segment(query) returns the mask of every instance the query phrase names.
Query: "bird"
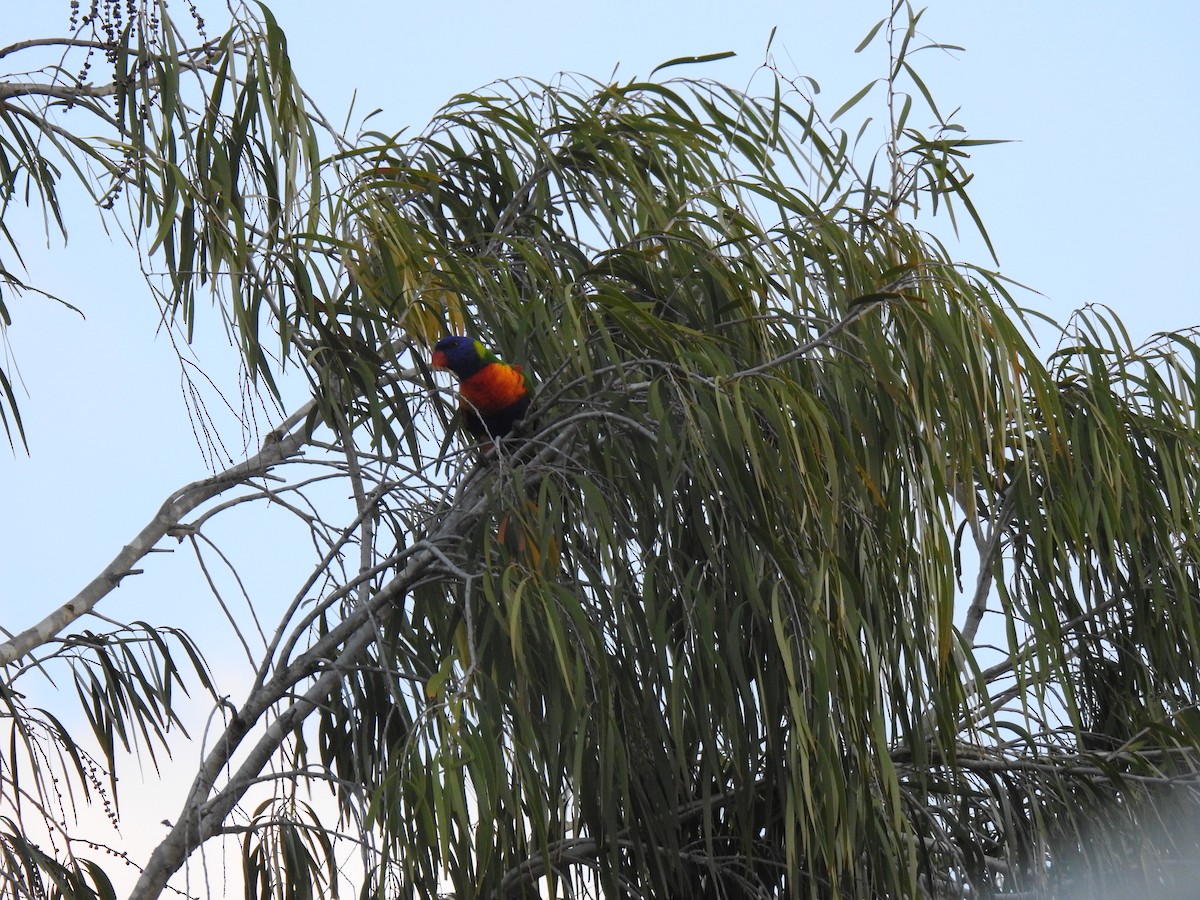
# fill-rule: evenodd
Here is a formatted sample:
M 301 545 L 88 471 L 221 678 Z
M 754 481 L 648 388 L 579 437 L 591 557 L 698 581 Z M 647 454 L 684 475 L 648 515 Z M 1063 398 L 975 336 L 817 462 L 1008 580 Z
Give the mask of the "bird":
M 484 451 L 490 449 L 491 443 L 510 434 L 516 423 L 526 416 L 532 399 L 532 382 L 519 366 L 504 363 L 480 341 L 462 336 L 446 336 L 435 344 L 431 360 L 434 368 L 450 370 L 459 380 L 460 411 L 467 431 L 474 437 L 487 442 Z
M 523 373 L 520 366 L 505 364 L 480 341 L 460 336 L 446 336 L 435 344 L 431 360 L 433 367 L 452 371 L 459 379 L 460 412 L 466 428 L 475 438 L 484 441 L 481 450 L 485 455 L 495 442 L 509 435 L 517 422 L 524 418 L 531 404 L 533 386 L 529 377 Z M 528 568 L 539 569 L 544 561 L 556 568 L 559 560 L 556 540 L 552 535 L 545 543 L 547 554 L 543 556 L 538 536 L 519 515 L 515 521 L 507 509 L 499 515 L 495 536 L 514 559 L 522 560 Z M 536 503 L 527 499 L 525 513 L 536 519 L 539 511 Z

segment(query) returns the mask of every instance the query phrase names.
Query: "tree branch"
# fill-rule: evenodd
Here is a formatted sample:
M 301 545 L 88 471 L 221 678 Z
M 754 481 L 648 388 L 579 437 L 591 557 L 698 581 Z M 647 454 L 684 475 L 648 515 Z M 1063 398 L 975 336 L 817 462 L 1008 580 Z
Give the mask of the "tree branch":
M 113 43 L 97 41 L 57 37 L 50 38 L 31 39 L 15 42 L 0 49 L 0 58 L 28 49 L 47 46 L 105 50 L 113 49 Z
M 0 645 L 0 666 L 8 665 L 51 640 L 65 628 L 89 612 L 120 583 L 163 537 L 179 526 L 186 515 L 208 500 L 249 478 L 262 474 L 300 452 L 308 439 L 304 432 L 289 433 L 282 437 L 278 430 L 268 434 L 260 451 L 256 455 L 209 478 L 188 485 L 169 496 L 151 520 L 113 559 L 97 576 L 72 598 L 35 625 Z M 315 405 L 312 401 L 303 408 L 306 414 L 290 416 L 285 425 L 294 428 Z
M 1015 486 L 1011 488 L 1001 507 L 980 554 L 977 587 L 967 612 L 961 634 L 965 643 L 974 645 L 974 639 L 982 619 L 995 577 L 994 568 L 1000 553 L 1001 541 L 1005 530 L 1015 510 L 1016 500 Z
M 799 358 L 826 344 L 834 337 L 858 320 L 890 300 L 904 299 L 898 291 L 913 281 L 913 272 L 906 272 L 876 292 L 856 298 L 852 302 L 852 309 L 820 335 L 784 354 L 764 363 L 735 373 L 726 380 L 731 381 L 762 373 Z
M 484 512 L 495 468 L 477 467 L 467 474 L 453 501 L 427 536 L 414 546 L 405 568 L 367 601 L 356 606 L 291 663 L 278 667 L 269 681 L 256 684 L 200 766 L 175 825 L 153 853 L 129 898 L 147 900 L 158 896 L 191 853 L 222 830 L 226 818 L 297 725 L 338 690 L 346 671 L 354 666 L 376 638 L 375 620 L 379 612 L 397 603 L 431 566 L 441 563 L 442 545 L 455 546 Z M 318 674 L 311 686 L 273 719 L 223 787 L 214 793 L 217 778 L 225 771 L 254 726 L 279 702 L 292 695 L 296 685 Z M 552 441 L 536 449 L 524 444 L 513 457 L 523 457 L 523 450 L 532 454 L 522 462 L 528 466 L 560 454 L 578 430 L 568 426 Z
M 0 85 L 0 101 L 27 96 L 42 96 L 69 101 L 76 101 L 82 98 L 93 99 L 114 96 L 119 92 L 119 86 L 115 83 L 98 86 L 84 84 L 66 85 L 49 84 L 38 82 L 12 82 L 2 81 Z

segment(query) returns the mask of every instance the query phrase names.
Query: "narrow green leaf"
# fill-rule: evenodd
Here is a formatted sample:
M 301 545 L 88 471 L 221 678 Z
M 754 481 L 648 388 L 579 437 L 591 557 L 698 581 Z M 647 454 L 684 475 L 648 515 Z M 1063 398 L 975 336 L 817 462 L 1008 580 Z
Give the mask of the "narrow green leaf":
M 843 115 L 859 103 L 873 88 L 880 80 L 875 78 L 857 92 L 834 112 L 830 119 L 831 122 L 835 122 Z
M 722 60 L 736 56 L 735 51 L 723 51 L 709 54 L 674 58 L 657 66 L 651 71 L 650 76 L 652 78 L 661 71 L 674 66 L 698 64 Z
M 854 53 L 860 53 L 868 47 L 876 37 L 880 30 L 890 19 L 884 18 L 875 23 L 860 43 L 855 47 Z

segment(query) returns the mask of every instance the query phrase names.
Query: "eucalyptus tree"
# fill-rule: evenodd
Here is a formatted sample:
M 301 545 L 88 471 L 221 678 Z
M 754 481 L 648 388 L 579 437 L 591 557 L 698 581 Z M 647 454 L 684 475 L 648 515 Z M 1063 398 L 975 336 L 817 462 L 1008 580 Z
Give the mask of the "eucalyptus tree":
M 1111 313 L 1082 310 L 1047 358 L 1031 348 L 1023 310 L 994 265 L 958 262 L 939 222 L 986 231 L 968 193 L 974 139 L 939 109 L 918 71 L 920 14 L 899 2 L 862 42 L 887 47 L 885 73 L 827 116 L 814 101 L 816 84 L 764 66 L 753 94 L 690 75 L 705 59 L 676 60 L 631 83 L 508 80 L 451 100 L 419 136 L 334 135 L 300 90 L 270 12 L 238 10 L 222 37 L 187 40 L 163 4 L 145 6 L 116 28 L 117 6 L 95 7 L 61 52 L 106 53 L 112 83 L 98 88 L 64 63 L 45 84 L 1 83 L 7 200 L 21 178 L 56 212 L 51 149 L 118 208 L 164 279 L 148 281 L 147 298 L 184 329 L 213 307 L 238 334 L 244 365 L 269 400 L 284 379 L 304 379 L 312 399 L 281 419 L 250 458 L 174 493 L 89 586 L 0 647 L 8 742 L 0 786 L 2 896 L 109 896 L 110 882 L 91 836 L 72 829 L 70 807 L 113 796 L 122 747 L 176 753 L 179 688 L 210 692 L 214 724 L 181 809 L 164 810 L 165 837 L 138 869 L 135 898 L 196 882 L 222 841 L 237 844 L 248 896 L 711 896 L 965 896 L 1075 890 L 1134 869 L 1156 884 L 1196 850 L 1194 833 L 1146 824 L 1194 816 L 1197 736 L 1196 337 L 1189 331 L 1134 346 Z M 216 596 L 249 657 L 243 682 L 222 684 L 205 664 L 206 646 L 168 626 L 92 617 L 144 555 L 169 537 L 208 547 L 213 526 L 257 506 L 303 523 L 311 557 L 263 623 Z M 429 346 L 448 330 L 478 336 L 538 383 L 533 408 L 512 439 L 484 451 L 457 432 L 453 397 L 428 369 Z M 55 714 L 24 703 L 23 682 L 70 669 L 94 735 L 71 734 Z M 226 550 L 230 564 L 253 565 L 254 540 Z M 106 127 L 104 140 L 79 139 L 79 116 Z

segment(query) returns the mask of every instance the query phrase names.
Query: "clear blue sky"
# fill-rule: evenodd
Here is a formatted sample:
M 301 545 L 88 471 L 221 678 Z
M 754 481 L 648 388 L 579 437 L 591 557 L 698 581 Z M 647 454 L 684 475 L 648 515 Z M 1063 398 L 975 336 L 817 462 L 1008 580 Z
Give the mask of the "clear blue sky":
M 1002 3 L 931 0 L 922 28 L 931 39 L 965 46 L 965 54 L 925 55 L 923 72 L 938 101 L 975 137 L 1011 138 L 1015 143 L 980 150 L 974 161 L 973 197 L 990 229 L 1004 273 L 1044 293 L 1026 300 L 1057 319 L 1088 302 L 1114 306 L 1135 336 L 1200 323 L 1193 269 L 1200 240 L 1195 150 L 1200 144 L 1200 3 L 1184 0 L 1145 3 L 1024 0 Z M 119 236 L 106 237 L 86 209 L 70 214 L 71 243 L 46 247 L 36 217 L 20 217 L 9 225 L 27 237 L 28 278 L 84 309 L 87 321 L 31 293 L 15 303 L 8 340 L 29 394 L 22 401 L 33 455 L 0 455 L 0 623 L 13 631 L 27 626 L 80 589 L 143 525 L 170 491 L 206 473 L 180 395 L 178 366 L 169 343 L 155 332 L 155 315 L 131 250 Z M 381 108 L 371 126 L 384 131 L 419 130 L 448 97 L 505 76 L 548 78 L 565 69 L 601 78 L 642 76 L 670 57 L 734 50 L 738 57 L 709 66 L 705 74 L 744 87 L 762 60 L 772 27 L 778 28 L 771 53 L 780 69 L 817 78 L 830 111 L 885 68 L 880 47 L 855 57 L 853 47 L 888 7 L 887 2 L 617 2 L 586 4 L 534 2 L 436 4 L 351 0 L 335 6 L 323 0 L 277 0 L 274 10 L 290 36 L 294 67 L 330 119 L 342 120 L 356 90 L 358 115 Z M 215 616 L 192 563 L 162 553 L 148 561 L 147 574 L 128 582 L 101 606 L 111 616 L 200 629 Z M 60 32 L 67 3 L 8 3 L 0 28 L 0 43 Z M 276 600 L 268 573 L 286 565 L 288 535 L 280 535 L 250 587 L 268 606 Z M 154 792 L 134 801 L 150 823 L 175 814 L 175 795 L 158 808 Z M 213 28 L 221 21 L 220 4 L 200 0 Z M 962 257 L 987 262 L 978 244 L 968 244 Z M 235 431 L 226 440 L 235 455 L 241 446 Z M 221 345 L 215 329 L 205 346 Z

